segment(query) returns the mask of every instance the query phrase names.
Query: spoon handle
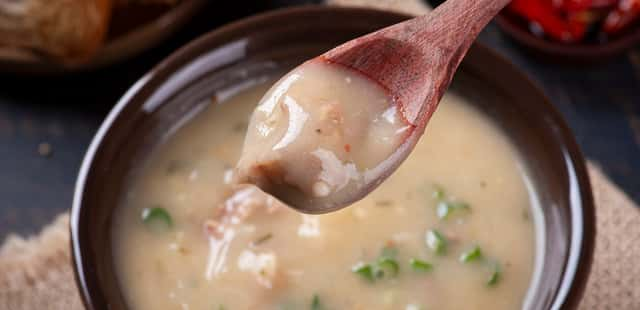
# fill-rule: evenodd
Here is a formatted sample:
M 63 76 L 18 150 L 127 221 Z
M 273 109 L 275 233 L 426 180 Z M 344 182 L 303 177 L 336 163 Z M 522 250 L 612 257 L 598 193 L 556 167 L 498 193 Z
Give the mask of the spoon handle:
M 481 31 L 511 0 L 448 0 L 438 7 L 430 15 L 408 21 L 408 26 L 414 30 L 406 32 L 407 40 L 419 42 L 423 53 L 422 66 L 415 66 L 422 69 L 433 68 L 430 73 L 434 75 L 431 79 L 433 83 L 432 88 L 403 100 L 405 104 L 403 110 L 406 119 L 421 127 L 428 121 L 450 83 L 455 72 L 466 53 Z
M 452 66 L 455 71 L 463 57 L 480 32 L 511 0 L 448 0 L 434 10 L 431 14 L 415 19 L 408 21 L 415 30 L 407 32 L 408 39 L 423 40 L 430 40 L 437 39 L 437 45 L 444 49 L 450 49 L 452 57 L 448 60 L 453 62 Z M 425 49 L 432 49 L 434 45 L 424 42 Z
M 420 134 L 451 81 L 453 74 L 472 43 L 483 28 L 511 0 L 448 0 L 428 14 L 414 18 L 348 42 L 335 48 L 321 56 L 324 60 L 342 65 L 360 72 L 386 88 L 398 106 L 407 123 L 414 125 Z

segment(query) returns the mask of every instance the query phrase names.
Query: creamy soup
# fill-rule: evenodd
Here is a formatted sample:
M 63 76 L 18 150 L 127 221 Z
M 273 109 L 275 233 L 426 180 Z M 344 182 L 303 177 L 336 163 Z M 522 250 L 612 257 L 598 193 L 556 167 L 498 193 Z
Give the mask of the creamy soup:
M 347 208 L 326 215 L 307 215 L 296 212 L 251 186 L 232 186 L 234 167 L 240 155 L 249 116 L 269 85 L 263 85 L 243 92 L 224 102 L 213 103 L 155 150 L 140 171 L 131 178 L 128 193 L 117 210 L 113 223 L 113 244 L 117 275 L 129 306 L 133 309 L 408 309 L 521 309 L 533 272 L 535 233 L 531 218 L 533 195 L 526 187 L 526 176 L 521 169 L 517 155 L 506 138 L 490 121 L 455 94 L 447 94 L 414 151 L 393 175 L 367 197 Z
M 316 59 L 305 63 L 285 76 L 272 87 L 262 99 L 252 115 L 242 153 L 238 165 L 238 181 L 253 183 L 295 208 L 307 211 L 312 206 L 323 212 L 331 211 L 360 198 L 358 194 L 365 192 L 361 189 L 376 180 L 385 167 L 385 160 L 400 144 L 410 131 L 393 102 L 377 84 L 351 70 Z

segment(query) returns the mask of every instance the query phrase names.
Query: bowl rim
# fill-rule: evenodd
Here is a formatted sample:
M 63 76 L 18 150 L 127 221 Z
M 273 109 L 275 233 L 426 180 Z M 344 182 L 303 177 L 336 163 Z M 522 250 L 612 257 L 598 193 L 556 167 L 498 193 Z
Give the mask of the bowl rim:
M 207 42 L 251 25 L 274 19 L 278 19 L 292 15 L 337 12 L 346 14 L 393 15 L 407 19 L 414 16 L 400 13 L 367 8 L 314 5 L 301 6 L 279 9 L 251 16 L 226 24 L 198 37 L 172 53 L 156 65 L 129 88 L 108 114 L 94 136 L 86 152 L 79 170 L 74 192 L 69 227 L 71 235 L 70 243 L 75 279 L 83 302 L 87 309 L 97 309 L 93 300 L 96 293 L 90 286 L 85 276 L 87 267 L 84 259 L 80 232 L 81 212 L 89 173 L 93 168 L 95 157 L 116 120 L 139 92 L 153 86 L 154 82 L 171 75 L 167 70 L 191 55 Z M 571 130 L 557 108 L 553 105 L 540 86 L 508 59 L 492 49 L 480 43 L 476 43 L 476 47 L 500 60 L 525 82 L 537 91 L 544 100 L 540 104 L 546 105 L 551 121 L 559 128 L 561 141 L 560 145 L 564 152 L 565 160 L 570 168 L 569 175 L 571 203 L 570 211 L 571 229 L 571 246 L 567 260 L 567 268 L 552 303 L 552 309 L 577 308 L 585 288 L 592 264 L 595 239 L 595 209 L 591 187 L 584 158 Z

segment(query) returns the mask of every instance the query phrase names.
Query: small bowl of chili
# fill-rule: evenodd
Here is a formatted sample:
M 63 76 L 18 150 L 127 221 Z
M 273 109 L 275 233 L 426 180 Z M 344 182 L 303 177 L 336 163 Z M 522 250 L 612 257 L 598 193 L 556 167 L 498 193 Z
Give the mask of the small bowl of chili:
M 496 22 L 505 33 L 536 54 L 555 61 L 586 62 L 602 61 L 622 53 L 640 44 L 640 0 L 514 0 L 496 17 Z

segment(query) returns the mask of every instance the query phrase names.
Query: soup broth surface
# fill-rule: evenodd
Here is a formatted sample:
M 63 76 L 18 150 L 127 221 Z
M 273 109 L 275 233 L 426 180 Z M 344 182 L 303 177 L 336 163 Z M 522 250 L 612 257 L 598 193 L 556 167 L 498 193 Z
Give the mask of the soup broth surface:
M 128 190 L 114 217 L 112 232 L 117 275 L 130 309 L 407 309 L 521 309 L 533 272 L 535 236 L 532 215 L 532 195 L 525 186 L 526 176 L 520 167 L 519 158 L 507 139 L 489 120 L 454 93 L 446 94 L 428 126 L 426 133 L 400 168 L 371 194 L 348 208 L 326 215 L 304 215 L 286 207 L 252 187 L 230 188 L 235 166 L 240 154 L 250 114 L 270 85 L 265 84 L 246 90 L 226 101 L 213 103 L 154 151 L 137 174 L 132 176 Z

